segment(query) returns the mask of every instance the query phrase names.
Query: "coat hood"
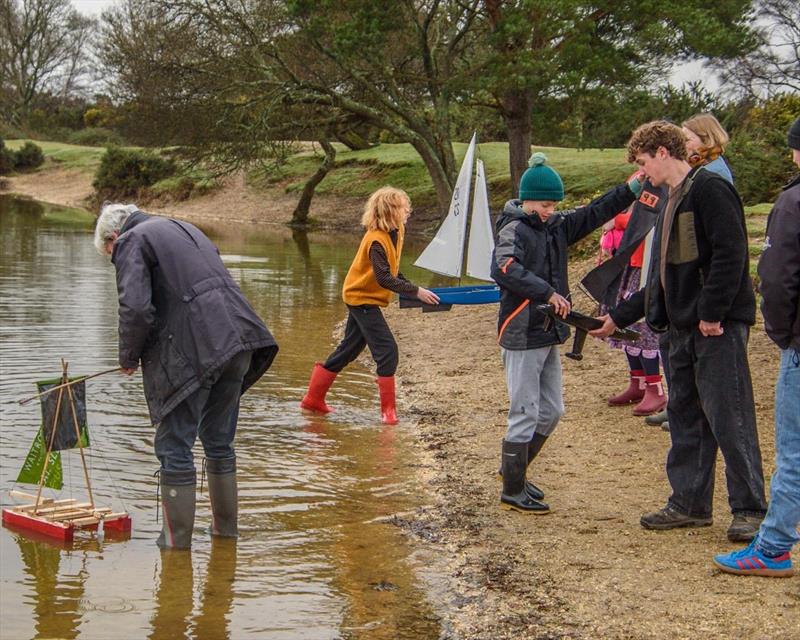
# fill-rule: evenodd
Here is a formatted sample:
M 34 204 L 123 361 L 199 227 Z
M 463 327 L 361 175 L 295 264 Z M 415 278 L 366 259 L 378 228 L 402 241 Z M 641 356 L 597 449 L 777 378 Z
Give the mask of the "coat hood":
M 527 214 L 522 208 L 522 201 L 517 199 L 507 201 L 501 213 L 496 220 L 495 231 L 498 232 L 508 224 L 514 220 L 521 220 L 536 229 L 540 229 L 544 228 L 545 224 L 536 214 Z

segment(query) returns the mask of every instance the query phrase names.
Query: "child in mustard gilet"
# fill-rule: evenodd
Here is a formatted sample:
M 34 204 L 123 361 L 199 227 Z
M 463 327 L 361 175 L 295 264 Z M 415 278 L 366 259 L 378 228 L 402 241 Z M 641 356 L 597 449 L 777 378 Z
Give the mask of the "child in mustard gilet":
M 382 423 L 397 424 L 394 374 L 398 364 L 398 346 L 379 308 L 388 306 L 393 292 L 417 297 L 421 302 L 434 305 L 440 300 L 433 292 L 410 283 L 400 272 L 399 268 L 406 222 L 411 212 L 410 200 L 404 191 L 386 186 L 373 193 L 367 202 L 361 221 L 366 230 L 343 284 L 343 298 L 348 308 L 348 317 L 342 341 L 324 363 L 316 363 L 312 371 L 308 390 L 301 403 L 301 408 L 318 413 L 327 413 L 332 410 L 325 402 L 325 395 L 339 372 L 352 361 L 368 346 L 377 366 L 377 380 L 380 396 Z

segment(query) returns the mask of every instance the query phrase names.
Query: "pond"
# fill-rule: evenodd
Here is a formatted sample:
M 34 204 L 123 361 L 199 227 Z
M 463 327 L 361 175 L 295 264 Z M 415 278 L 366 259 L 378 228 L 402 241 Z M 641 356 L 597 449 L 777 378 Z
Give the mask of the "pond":
M 387 638 L 438 638 L 442 627 L 425 588 L 421 569 L 426 560 L 411 548 L 404 534 L 388 521 L 391 514 L 412 511 L 426 500 L 415 479 L 410 427 L 381 425 L 373 366 L 368 359 L 354 363 L 338 379 L 328 398 L 337 411 L 325 418 L 304 417 L 298 407 L 314 361 L 325 357 L 336 343 L 334 327 L 347 315 L 340 296 L 342 282 L 359 240 L 358 235 L 297 234 L 281 227 L 259 229 L 234 225 L 202 226 L 218 245 L 226 265 L 279 342 L 280 351 L 273 367 L 243 398 L 237 440 L 241 536 L 236 540 L 212 540 L 205 531 L 211 520 L 207 492 L 199 493 L 193 551 L 162 554 L 154 542 L 158 532 L 153 434 L 144 401 L 140 375 L 111 374 L 86 382 L 92 447 L 86 451 L 96 503 L 131 512 L 134 530 L 128 540 L 81 532 L 71 545 L 60 545 L 7 529 L 0 529 L 2 636 L 12 638 Z M 90 374 L 117 365 L 117 302 L 113 266 L 93 249 L 90 216 L 0 195 L 0 410 L 2 414 L 0 478 L 4 506 L 12 503 L 7 490 L 36 491 L 36 486 L 16 484 L 16 476 L 41 422 L 37 403 L 21 406 L 16 401 L 35 392 L 34 381 L 59 376 L 61 357 L 68 362 L 71 375 Z M 63 453 L 65 489 L 57 493 L 45 489 L 46 497 L 86 497 L 80 457 L 73 451 Z M 414 274 L 408 263 L 416 252 L 409 249 L 402 270 Z M 199 465 L 203 450 L 194 451 Z

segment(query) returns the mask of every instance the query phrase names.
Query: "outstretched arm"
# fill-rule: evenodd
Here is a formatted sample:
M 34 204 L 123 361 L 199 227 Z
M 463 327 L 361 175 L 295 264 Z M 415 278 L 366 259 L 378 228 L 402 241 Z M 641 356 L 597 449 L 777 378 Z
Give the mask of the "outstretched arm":
M 568 244 L 573 244 L 581 239 L 625 209 L 636 200 L 643 184 L 643 179 L 637 173 L 629 183 L 618 185 L 584 207 L 580 207 L 564 216 L 567 233 Z

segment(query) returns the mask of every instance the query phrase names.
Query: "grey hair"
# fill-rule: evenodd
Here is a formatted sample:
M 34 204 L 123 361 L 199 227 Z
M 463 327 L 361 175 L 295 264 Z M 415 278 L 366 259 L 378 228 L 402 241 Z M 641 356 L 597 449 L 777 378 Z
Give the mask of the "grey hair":
M 94 237 L 94 243 L 96 248 L 101 255 L 106 255 L 105 247 L 107 242 L 113 240 L 113 233 L 119 234 L 126 221 L 132 213 L 138 210 L 137 206 L 132 204 L 110 203 L 107 202 L 102 205 L 100 214 L 96 223 Z

